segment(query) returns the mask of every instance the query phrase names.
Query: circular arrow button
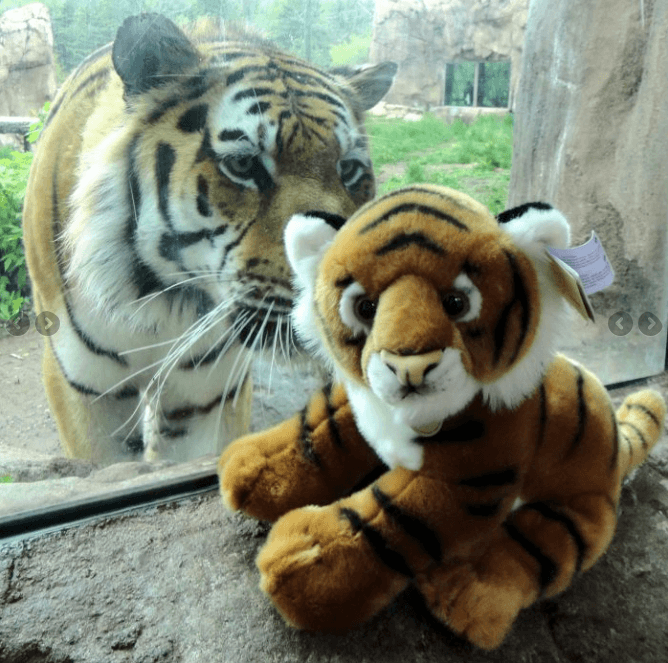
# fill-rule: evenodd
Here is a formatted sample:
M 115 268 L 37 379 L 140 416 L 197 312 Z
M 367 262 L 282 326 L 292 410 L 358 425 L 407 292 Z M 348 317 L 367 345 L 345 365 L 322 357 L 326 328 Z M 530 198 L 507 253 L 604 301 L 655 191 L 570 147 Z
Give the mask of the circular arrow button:
M 25 313 L 21 313 L 18 317 L 12 320 L 8 320 L 5 324 L 7 332 L 13 336 L 20 336 L 26 333 L 30 326 L 30 322 L 29 318 Z
M 48 311 L 44 311 L 36 317 L 35 324 L 36 329 L 42 336 L 52 336 L 58 331 L 60 324 L 59 318 L 54 314 Z
M 653 336 L 659 333 L 662 329 L 662 324 L 656 315 L 650 312 L 645 312 L 640 317 L 638 321 L 638 328 L 645 336 Z
M 609 318 L 608 323 L 609 330 L 616 336 L 623 336 L 629 333 L 633 326 L 633 318 L 626 312 L 620 311 L 615 313 Z

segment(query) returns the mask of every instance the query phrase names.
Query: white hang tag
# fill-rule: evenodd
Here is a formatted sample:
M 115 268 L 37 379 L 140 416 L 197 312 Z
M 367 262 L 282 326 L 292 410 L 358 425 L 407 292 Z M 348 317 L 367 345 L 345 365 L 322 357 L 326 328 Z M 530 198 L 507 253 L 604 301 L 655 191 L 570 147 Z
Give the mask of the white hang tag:
M 590 295 L 610 286 L 614 280 L 614 271 L 597 234 L 593 230 L 590 239 L 581 246 L 559 249 L 550 247 L 548 251 L 554 256 L 570 266 L 579 276 L 586 294 Z

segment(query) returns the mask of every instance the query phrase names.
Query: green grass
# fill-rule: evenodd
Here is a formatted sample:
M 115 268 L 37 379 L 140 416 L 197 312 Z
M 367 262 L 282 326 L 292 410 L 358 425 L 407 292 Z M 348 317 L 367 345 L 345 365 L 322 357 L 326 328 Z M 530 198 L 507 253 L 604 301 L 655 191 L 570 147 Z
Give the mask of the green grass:
M 6 475 L 4 476 L 0 476 L 0 484 L 7 483 L 12 483 L 13 481 L 12 477 L 10 475 Z
M 504 210 L 507 201 L 512 155 L 512 117 L 483 116 L 468 126 L 459 120 L 449 125 L 433 116 L 426 114 L 420 121 L 412 122 L 403 120 L 380 118 L 370 118 L 366 124 L 371 140 L 372 159 L 377 173 L 382 173 L 383 165 L 405 163 L 404 175 L 391 177 L 379 187 L 379 194 L 414 183 L 434 183 L 457 189 L 470 195 L 489 207 L 494 214 Z

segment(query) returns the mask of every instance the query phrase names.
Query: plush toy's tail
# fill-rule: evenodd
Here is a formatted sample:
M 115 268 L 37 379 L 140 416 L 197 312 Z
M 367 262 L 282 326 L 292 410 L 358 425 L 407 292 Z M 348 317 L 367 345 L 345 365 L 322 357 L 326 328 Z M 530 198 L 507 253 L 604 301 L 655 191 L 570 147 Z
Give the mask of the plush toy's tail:
M 658 392 L 651 390 L 642 390 L 628 396 L 617 411 L 617 418 L 619 425 L 619 465 L 623 477 L 635 467 L 644 462 L 652 448 L 659 440 L 663 431 L 666 414 L 666 404 L 663 398 Z

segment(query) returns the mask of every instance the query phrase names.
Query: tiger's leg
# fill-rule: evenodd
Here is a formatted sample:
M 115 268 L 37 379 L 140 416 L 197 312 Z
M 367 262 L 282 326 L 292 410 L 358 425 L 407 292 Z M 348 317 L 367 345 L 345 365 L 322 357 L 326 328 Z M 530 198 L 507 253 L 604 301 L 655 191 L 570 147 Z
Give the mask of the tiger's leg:
M 583 495 L 560 505 L 544 502 L 525 504 L 511 514 L 486 550 L 479 558 L 457 566 L 432 570 L 420 579 L 418 584 L 432 612 L 456 632 L 483 649 L 493 649 L 500 645 L 512 626 L 520 610 L 530 605 L 539 598 L 553 596 L 568 587 L 576 573 L 588 569 L 603 554 L 613 536 L 616 520 L 616 507 L 610 498 L 600 495 Z
M 118 389 L 112 394 L 103 396 L 98 392 L 68 380 L 54 354 L 51 344 L 46 341 L 42 364 L 44 385 L 51 410 L 57 426 L 63 449 L 68 457 L 85 458 L 105 464 L 137 458 L 142 448 L 140 395 L 135 388 Z
M 223 502 L 232 510 L 241 510 L 252 517 L 273 521 L 289 510 L 309 504 L 325 504 L 337 499 L 372 471 L 384 466 L 357 431 L 353 415 L 344 390 L 339 384 L 314 394 L 305 409 L 293 418 L 267 430 L 244 437 L 230 445 L 221 456 L 218 465 Z
M 145 449 L 144 456 L 150 463 L 166 459 L 182 462 L 213 453 L 218 453 L 231 441 L 248 432 L 250 422 L 252 393 L 252 380 L 249 374 L 240 384 L 226 390 L 218 385 L 225 384 L 224 379 L 207 380 L 202 368 L 200 386 L 197 382 L 197 375 L 193 374 L 187 382 L 167 386 L 149 409 L 144 432 Z

